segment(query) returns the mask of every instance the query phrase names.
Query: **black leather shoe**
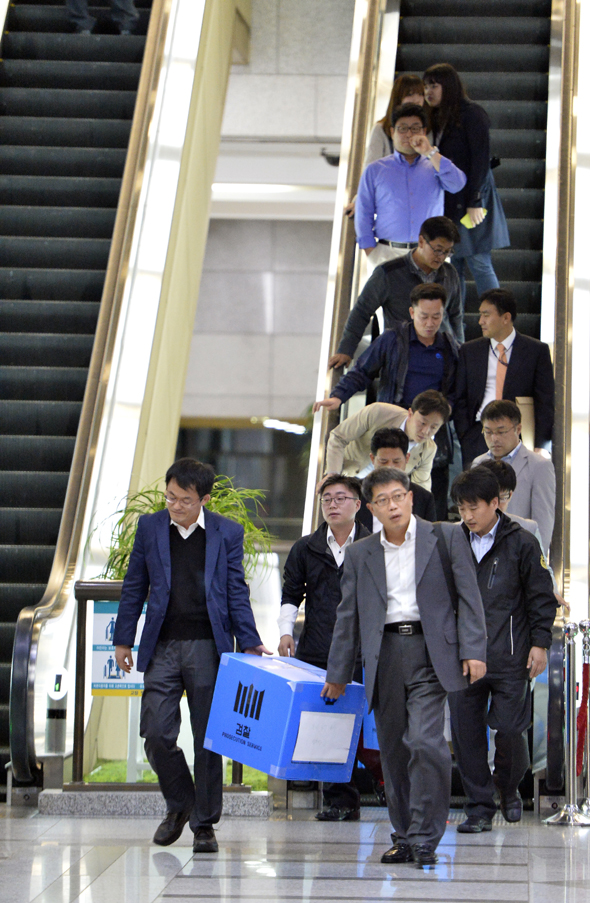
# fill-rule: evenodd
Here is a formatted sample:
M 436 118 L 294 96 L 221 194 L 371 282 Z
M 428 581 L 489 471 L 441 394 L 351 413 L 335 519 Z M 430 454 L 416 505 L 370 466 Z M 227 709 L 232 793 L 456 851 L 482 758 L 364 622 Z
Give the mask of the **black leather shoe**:
M 330 807 L 316 814 L 315 818 L 320 821 L 356 821 L 360 820 L 360 809 L 339 807 L 335 806 L 330 806 Z
M 439 861 L 432 844 L 426 843 L 422 844 L 412 844 L 411 849 L 413 859 L 417 867 L 420 867 L 434 865 Z
M 382 863 L 391 864 L 413 862 L 412 850 L 409 843 L 399 839 L 395 833 L 391 835 L 393 846 L 382 855 L 381 860 Z
M 486 816 L 469 815 L 465 821 L 458 825 L 457 830 L 458 833 L 465 833 L 472 834 L 484 832 L 488 832 L 492 830 L 492 820 Z
M 512 823 L 520 821 L 522 816 L 522 800 L 519 792 L 517 790 L 515 794 L 506 794 L 500 791 L 500 807 L 502 814 L 506 821 Z
M 218 852 L 218 845 L 213 827 L 202 827 L 198 828 L 194 835 L 193 849 L 193 853 L 214 853 Z
M 189 819 L 191 810 L 187 810 L 183 812 L 175 812 L 169 813 L 159 826 L 156 831 L 153 838 L 153 842 L 159 845 L 166 846 L 171 844 L 178 840 L 182 833 L 184 827 Z

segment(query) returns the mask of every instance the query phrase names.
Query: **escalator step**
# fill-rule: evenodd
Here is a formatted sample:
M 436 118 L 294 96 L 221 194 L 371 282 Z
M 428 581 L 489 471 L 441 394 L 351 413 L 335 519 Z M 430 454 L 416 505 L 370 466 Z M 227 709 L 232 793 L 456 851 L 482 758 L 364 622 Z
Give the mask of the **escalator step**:
M 0 365 L 17 367 L 25 360 L 30 367 L 61 367 L 66 361 L 69 367 L 88 367 L 94 341 L 94 335 L 21 333 L 0 333 Z
M 76 436 L 81 410 L 81 402 L 59 401 L 29 401 L 0 399 L 0 430 L 4 435 Z
M 500 195 L 504 211 L 507 218 L 542 219 L 544 210 L 544 192 L 537 189 L 500 189 Z
M 139 63 L 86 62 L 63 60 L 30 60 L 6 59 L 0 62 L 0 86 L 24 87 L 45 87 L 50 84 L 53 88 L 119 90 L 137 91 L 141 67 Z
M 37 508 L 0 508 L 0 544 L 47 545 L 55 545 L 63 512 L 58 508 L 41 509 Z M 5 618 L 5 611 L 2 602 L 2 597 L 0 593 L 0 620 Z
M 490 132 L 491 146 L 491 152 L 502 158 L 507 157 L 522 157 L 540 159 L 544 160 L 546 151 L 546 130 L 495 129 Z
M 0 584 L 0 622 L 16 621 L 18 615 L 22 608 L 37 605 L 41 600 L 46 588 L 46 584 L 22 583 L 23 584 L 7 583 Z M 36 509 L 39 515 L 41 509 Z
M 0 471 L 19 469 L 23 471 L 64 472 L 70 469 L 73 455 L 75 441 L 74 437 L 38 436 L 6 436 L 0 435 Z
M 145 43 L 145 36 L 95 35 L 58 34 L 52 33 L 40 34 L 21 32 L 7 32 L 3 38 L 3 58 L 12 58 L 50 60 L 61 60 L 130 62 L 141 64 Z
M 0 145 L 0 174 L 6 175 L 92 177 L 122 178 L 127 150 L 116 148 L 106 148 L 98 150 L 94 148 L 73 148 L 29 146 L 25 147 L 17 145 Z
M 16 367 L 0 366 L 0 395 L 3 399 L 73 401 L 82 401 L 86 384 L 87 372 L 85 368 L 68 368 Z
M 13 582 L 17 582 L 26 576 L 28 581 L 41 582 L 48 579 L 55 552 L 55 546 L 32 546 L 0 545 L 0 565 L 4 579 Z
M 16 627 L 15 623 L 10 623 L 0 622 L 0 660 L 11 661 Z
M 121 183 L 120 179 L 22 176 L 0 176 L 0 204 L 19 205 L 103 207 L 117 207 Z
M 503 16 L 507 17 L 528 15 L 551 17 L 551 0 L 488 0 L 484 3 L 480 0 L 444 0 L 444 4 L 437 0 L 402 0 L 400 12 L 402 16 L 422 15 L 427 16 L 453 16 L 470 15 L 484 17 Z
M 420 15 L 418 16 L 403 16 L 400 21 L 399 41 L 404 44 L 457 44 L 472 45 L 489 44 L 490 34 L 495 40 L 504 45 L 550 44 L 550 19 L 545 17 L 526 17 L 520 16 L 496 18 L 464 15 L 456 17 L 449 15 L 444 17 Z
M 0 267 L 22 267 L 27 266 L 44 269 L 54 268 L 61 269 L 67 268 L 84 270 L 93 269 L 106 269 L 110 247 L 110 240 L 106 239 L 18 237 L 5 236 L 0 243 Z
M 100 305 L 94 302 L 50 301 L 0 301 L 0 333 L 58 333 L 72 335 L 87 335 L 93 338 Z
M 515 249 L 509 249 L 492 250 L 492 260 L 498 280 L 502 283 L 507 280 L 522 281 L 540 281 L 542 276 L 542 251 Z
M 94 91 L 62 89 L 0 87 L 0 113 L 4 116 L 21 116 L 71 118 L 90 117 L 96 119 L 117 119 L 121 120 L 132 119 L 136 96 L 134 91 Z
M 498 188 L 530 188 L 545 189 L 545 162 L 541 160 L 503 158 L 501 165 L 494 170 L 494 179 Z
M 0 268 L 0 297 L 4 299 L 64 300 L 87 301 L 100 302 L 104 283 L 105 274 L 103 270 L 55 270 L 20 268 Z
M 515 296 L 519 313 L 519 325 L 520 323 L 520 312 L 533 314 L 537 317 L 540 309 L 541 299 L 541 286 L 539 282 L 514 282 L 509 279 L 502 282 L 502 287 L 510 289 Z M 479 309 L 479 299 L 474 282 L 467 281 L 466 286 L 466 301 L 465 306 L 466 312 L 465 316 L 473 314 Z M 480 333 L 474 337 L 479 337 Z
M 10 686 L 11 666 L 11 662 L 0 662 L 0 699 L 8 700 L 9 696 Z
M 10 31 L 33 32 L 41 33 L 48 32 L 60 32 L 71 33 L 72 29 L 69 22 L 65 6 L 26 5 L 11 6 L 8 17 L 7 26 Z M 112 20 L 110 12 L 107 8 L 90 3 L 89 12 L 97 21 L 95 32 L 105 30 L 110 33 L 118 34 L 118 30 Z M 149 17 L 149 9 L 138 10 L 139 18 L 135 31 L 139 34 L 146 34 Z
M 0 208 L 0 235 L 25 236 L 96 238 L 111 239 L 117 209 L 108 208 L 54 207 L 10 206 L 6 205 Z
M 98 120 L 86 118 L 73 119 L 13 116 L 15 117 L 0 117 L 0 143 L 14 145 L 34 146 L 97 147 L 127 148 L 131 126 L 128 120 L 123 121 L 102 119 Z
M 492 80 L 487 73 L 467 72 L 462 72 L 461 77 L 470 98 L 475 101 L 490 100 L 512 100 L 516 98 L 520 100 L 546 101 L 548 96 L 547 73 L 527 72 L 495 73 Z
M 439 62 L 449 62 L 461 73 L 465 71 L 490 72 L 517 72 L 534 71 L 547 72 L 549 67 L 549 46 L 521 45 L 516 54 L 513 45 L 491 44 L 478 45 L 476 54 L 471 46 L 448 44 L 416 44 L 414 45 L 399 45 L 396 61 L 397 68 L 401 71 L 424 72 L 429 66 Z
M 543 241 L 543 224 L 542 220 L 532 219 L 512 219 L 508 221 L 508 227 L 512 245 L 517 248 L 541 250 Z
M 4 703 L 0 703 L 0 743 L 3 746 L 9 744 L 9 708 L 8 701 Z
M 56 473 L 18 471 L 5 471 L 0 482 L 0 508 L 8 508 L 20 506 L 30 508 L 50 508 L 63 507 L 63 503 L 70 472 Z M 14 578 L 9 578 L 2 568 L 3 577 L 9 582 L 43 582 L 43 577 L 37 578 L 31 573 L 24 571 Z
M 512 129 L 541 130 L 546 126 L 547 114 L 547 103 L 542 101 L 531 101 L 509 100 L 493 101 L 487 100 L 481 102 L 481 106 L 485 109 L 489 116 L 492 129 Z

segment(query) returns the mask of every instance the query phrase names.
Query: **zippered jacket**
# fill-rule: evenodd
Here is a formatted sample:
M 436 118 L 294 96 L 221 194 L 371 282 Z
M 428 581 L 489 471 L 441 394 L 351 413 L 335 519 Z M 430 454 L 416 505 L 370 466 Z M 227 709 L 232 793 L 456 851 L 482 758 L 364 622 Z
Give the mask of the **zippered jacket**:
M 487 677 L 529 677 L 526 665 L 531 646 L 550 648 L 552 636 L 551 632 L 556 612 L 556 601 L 546 561 L 536 538 L 504 514 L 499 512 L 500 520 L 493 545 L 479 563 L 474 558 L 478 583 L 485 611 L 487 634 Z M 463 528 L 469 538 L 469 529 L 463 524 Z

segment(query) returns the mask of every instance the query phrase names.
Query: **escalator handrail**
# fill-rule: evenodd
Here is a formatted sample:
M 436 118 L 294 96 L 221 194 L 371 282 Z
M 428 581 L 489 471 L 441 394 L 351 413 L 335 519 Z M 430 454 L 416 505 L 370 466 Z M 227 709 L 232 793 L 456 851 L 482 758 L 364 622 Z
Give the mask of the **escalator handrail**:
M 90 365 L 53 563 L 46 589 L 38 605 L 24 608 L 18 616 L 13 651 L 10 692 L 10 753 L 12 773 L 18 782 L 30 783 L 38 778 L 40 769 L 35 747 L 34 718 L 34 684 L 39 640 L 44 622 L 61 614 L 72 594 L 74 574 L 81 543 L 84 518 L 122 304 L 143 174 L 147 156 L 150 126 L 153 115 L 172 0 L 153 0 L 131 130 Z

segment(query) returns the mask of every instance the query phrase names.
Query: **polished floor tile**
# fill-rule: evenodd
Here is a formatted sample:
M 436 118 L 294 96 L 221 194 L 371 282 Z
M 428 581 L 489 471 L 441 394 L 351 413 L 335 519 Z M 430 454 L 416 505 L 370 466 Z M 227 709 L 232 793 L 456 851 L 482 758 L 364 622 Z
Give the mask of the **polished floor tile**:
M 186 828 L 179 842 L 163 850 L 150 842 L 158 821 L 147 819 L 78 819 L 41 817 L 33 809 L 25 812 L 0 806 L 0 903 L 182 903 L 197 898 L 208 903 L 318 901 L 368 903 L 387 900 L 408 903 L 590 903 L 590 829 L 549 828 L 528 812 L 518 825 L 509 825 L 497 816 L 492 832 L 476 836 L 458 834 L 456 829 L 463 816 L 453 812 L 438 851 L 440 861 L 435 868 L 419 870 L 412 863 L 391 867 L 380 863 L 381 854 L 390 844 L 390 827 L 385 809 L 363 809 L 361 822 L 330 824 L 316 822 L 312 813 L 298 812 L 292 818 L 279 811 L 268 821 L 253 819 L 226 819 L 217 829 L 220 853 L 192 856 L 192 833 Z

